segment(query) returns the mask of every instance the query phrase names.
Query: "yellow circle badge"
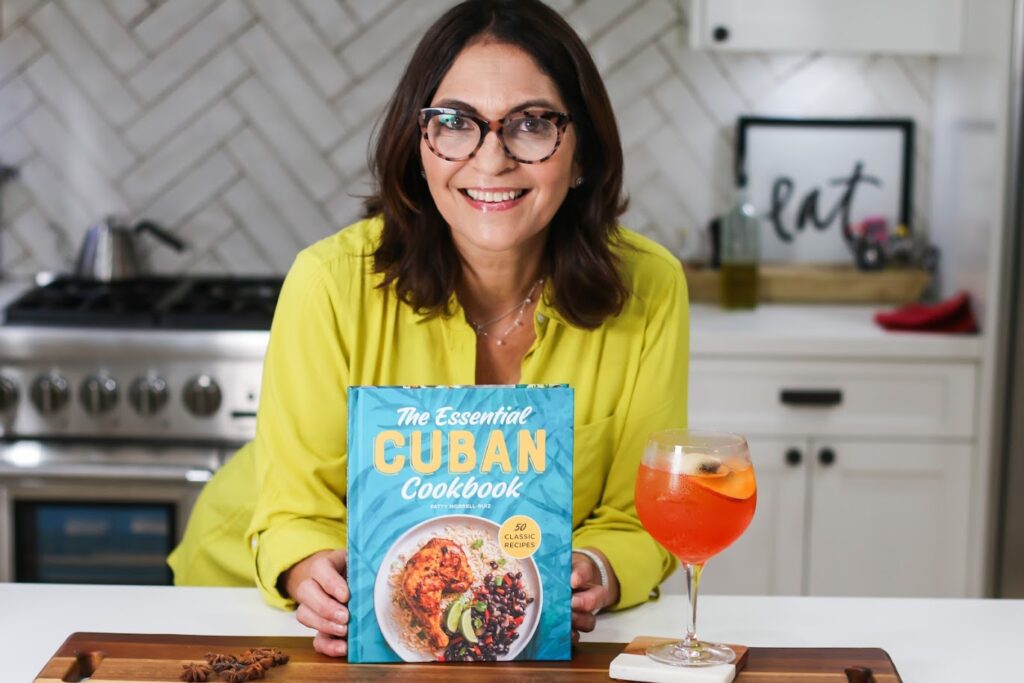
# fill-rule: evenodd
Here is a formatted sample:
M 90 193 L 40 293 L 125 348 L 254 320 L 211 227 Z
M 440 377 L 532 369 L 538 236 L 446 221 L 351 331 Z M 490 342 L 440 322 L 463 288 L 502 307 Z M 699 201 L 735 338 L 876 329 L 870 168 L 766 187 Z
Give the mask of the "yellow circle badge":
M 542 533 L 539 525 L 533 518 L 523 515 L 516 515 L 507 519 L 501 526 L 499 533 L 499 543 L 504 553 L 509 556 L 516 559 L 523 559 L 532 556 L 540 546 Z

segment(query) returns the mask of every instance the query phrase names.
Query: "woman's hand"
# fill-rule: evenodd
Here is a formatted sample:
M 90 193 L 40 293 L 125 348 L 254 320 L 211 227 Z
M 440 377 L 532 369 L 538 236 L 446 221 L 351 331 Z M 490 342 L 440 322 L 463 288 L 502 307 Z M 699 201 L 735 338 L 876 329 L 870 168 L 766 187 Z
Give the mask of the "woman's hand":
M 596 614 L 599 610 L 614 604 L 618 601 L 619 585 L 613 569 L 604 554 L 592 548 L 587 549 L 602 558 L 608 573 L 609 587 L 601 586 L 601 577 L 599 569 L 592 559 L 580 553 L 572 553 L 572 567 L 570 583 L 573 593 L 571 605 L 572 609 L 572 643 L 578 643 L 581 632 L 591 632 L 596 624 Z
M 294 565 L 284 576 L 284 588 L 288 595 L 297 602 L 296 619 L 302 624 L 317 631 L 313 644 L 316 651 L 326 655 L 339 657 L 347 655 L 347 638 L 349 615 L 347 604 L 350 594 L 346 578 L 347 550 L 325 550 L 313 554 Z

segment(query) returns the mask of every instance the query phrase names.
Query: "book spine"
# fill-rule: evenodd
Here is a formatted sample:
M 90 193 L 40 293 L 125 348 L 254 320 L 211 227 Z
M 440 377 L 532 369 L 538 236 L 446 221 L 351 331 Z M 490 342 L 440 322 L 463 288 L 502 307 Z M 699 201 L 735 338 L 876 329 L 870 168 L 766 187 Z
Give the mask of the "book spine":
M 355 508 L 359 503 L 358 491 L 353 495 L 352 483 L 359 470 L 359 456 L 361 452 L 360 436 L 363 430 L 359 429 L 351 429 L 353 425 L 361 424 L 360 413 L 362 406 L 360 387 L 348 387 L 347 398 L 349 415 L 347 435 L 346 451 L 346 503 L 348 507 L 348 547 L 349 557 L 347 578 L 350 588 L 348 638 L 348 660 L 353 663 L 362 662 L 360 645 L 361 625 L 358 615 L 359 599 L 351 589 L 351 585 L 358 585 L 358 563 L 352 561 L 354 548 L 357 554 L 362 545 L 361 533 L 358 522 L 361 517 L 360 512 Z

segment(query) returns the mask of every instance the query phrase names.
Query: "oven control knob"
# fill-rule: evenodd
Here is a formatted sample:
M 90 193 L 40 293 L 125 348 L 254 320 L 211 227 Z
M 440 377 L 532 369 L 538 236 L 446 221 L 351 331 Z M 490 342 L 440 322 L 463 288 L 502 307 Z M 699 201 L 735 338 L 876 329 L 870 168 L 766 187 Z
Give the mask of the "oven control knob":
M 184 403 L 189 412 L 198 417 L 208 417 L 216 413 L 221 404 L 222 396 L 220 387 L 212 377 L 204 374 L 193 378 L 186 384 L 183 396 Z
M 19 398 L 19 389 L 17 383 L 13 380 L 6 376 L 0 374 L 0 412 L 7 412 L 16 406 Z
M 130 389 L 129 400 L 134 409 L 142 416 L 150 416 L 159 412 L 167 402 L 169 393 L 166 381 L 158 376 L 148 376 L 146 377 L 138 377 L 133 383 Z
M 110 376 L 103 374 L 88 376 L 81 385 L 79 398 L 87 413 L 91 415 L 100 415 L 108 412 L 116 405 L 119 393 L 117 382 Z
M 31 389 L 31 399 L 39 413 L 45 416 L 52 415 L 62 410 L 68 402 L 70 395 L 68 381 L 62 376 L 56 373 L 50 373 L 36 378 Z

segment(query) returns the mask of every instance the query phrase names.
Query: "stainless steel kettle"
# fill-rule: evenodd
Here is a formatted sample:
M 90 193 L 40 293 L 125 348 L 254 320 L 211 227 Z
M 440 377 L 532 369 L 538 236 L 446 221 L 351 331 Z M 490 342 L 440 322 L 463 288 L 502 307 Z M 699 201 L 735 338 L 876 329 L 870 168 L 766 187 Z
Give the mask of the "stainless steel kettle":
M 148 269 L 143 256 L 138 247 L 138 238 L 142 233 L 147 232 L 177 251 L 184 251 L 186 244 L 151 221 L 142 221 L 130 227 L 120 223 L 117 218 L 111 216 L 88 228 L 78 254 L 75 269 L 76 277 L 92 280 L 107 281 L 131 278 L 147 274 Z

